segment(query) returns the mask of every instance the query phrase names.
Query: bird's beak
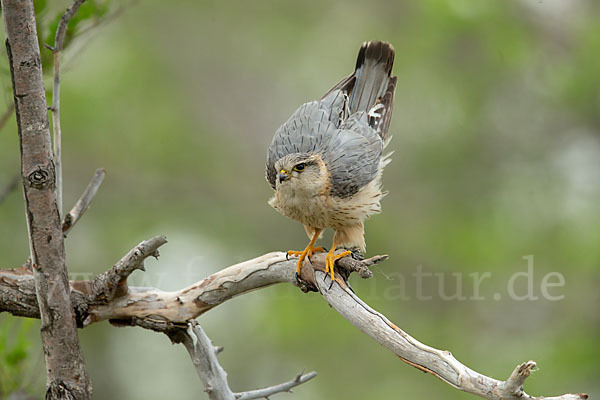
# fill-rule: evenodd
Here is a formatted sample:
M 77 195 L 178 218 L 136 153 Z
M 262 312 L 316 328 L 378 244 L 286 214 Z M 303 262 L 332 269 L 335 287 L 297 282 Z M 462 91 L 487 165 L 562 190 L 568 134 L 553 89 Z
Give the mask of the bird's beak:
M 286 180 L 290 177 L 289 172 L 283 169 L 279 171 L 279 182 L 281 183 Z

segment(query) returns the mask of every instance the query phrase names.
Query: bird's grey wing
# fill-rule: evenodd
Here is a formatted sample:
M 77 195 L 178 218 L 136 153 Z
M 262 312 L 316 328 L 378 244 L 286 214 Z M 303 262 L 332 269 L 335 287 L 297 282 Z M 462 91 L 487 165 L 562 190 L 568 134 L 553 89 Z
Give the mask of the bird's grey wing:
M 275 190 L 277 172 L 274 164 L 281 158 L 289 154 L 300 153 L 315 153 L 320 151 L 341 122 L 340 117 L 344 99 L 341 92 L 338 99 L 330 97 L 326 103 L 315 101 L 304 104 L 292 115 L 288 121 L 277 130 L 267 151 L 266 178 Z
M 331 194 L 337 197 L 344 198 L 351 197 L 375 178 L 379 172 L 380 162 L 384 145 L 382 138 L 369 124 L 367 112 L 360 112 L 354 114 L 343 123 L 328 139 L 321 153 L 330 173 L 331 185 Z
M 275 162 L 286 155 L 296 153 L 319 153 L 329 169 L 332 184 L 331 195 L 343 198 L 350 197 L 374 179 L 377 175 L 383 148 L 383 142 L 377 131 L 369 125 L 369 115 L 365 112 L 358 112 L 347 118 L 348 96 L 340 90 L 335 90 L 321 100 L 303 104 L 276 132 L 267 153 L 266 178 L 275 190 L 277 172 L 275 168 Z

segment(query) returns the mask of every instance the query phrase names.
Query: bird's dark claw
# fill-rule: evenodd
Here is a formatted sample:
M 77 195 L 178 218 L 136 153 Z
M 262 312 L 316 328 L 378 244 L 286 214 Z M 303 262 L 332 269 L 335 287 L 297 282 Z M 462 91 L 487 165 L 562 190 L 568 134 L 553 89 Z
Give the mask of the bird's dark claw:
M 331 279 L 331 275 L 328 273 L 327 272 L 324 276 L 323 281 L 324 283 L 328 283 L 327 282 L 328 277 L 330 280 L 330 284 L 328 288 L 329 291 L 332 288 L 334 281 L 335 280 Z

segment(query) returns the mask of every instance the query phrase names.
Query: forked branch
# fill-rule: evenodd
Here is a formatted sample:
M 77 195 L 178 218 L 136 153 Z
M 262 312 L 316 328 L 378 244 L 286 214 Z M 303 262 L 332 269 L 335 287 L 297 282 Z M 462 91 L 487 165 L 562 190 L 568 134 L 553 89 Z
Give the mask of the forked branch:
M 422 371 L 430 373 L 454 387 L 487 399 L 500 400 L 534 400 L 541 399 L 568 400 L 579 400 L 588 398 L 586 394 L 567 394 L 555 397 L 537 397 L 526 394 L 521 387 L 536 365 L 533 361 L 520 364 L 505 382 L 481 374 L 467 367 L 454 358 L 450 352 L 436 349 L 419 342 L 361 300 L 350 288 L 344 278 L 351 272 L 356 271 L 366 278 L 370 276 L 367 266 L 383 260 L 386 256 L 378 256 L 359 262 L 348 257 L 338 261 L 339 272 L 332 286 L 325 272 L 324 254 L 315 254 L 310 262 L 304 262 L 300 285 L 294 275 L 296 259 L 287 260 L 285 253 L 275 252 L 226 268 L 194 284 L 175 292 L 164 292 L 157 289 L 129 287 L 128 291 L 106 303 L 88 304 L 84 326 L 106 319 L 114 322 L 130 324 L 164 332 L 169 330 L 183 336 L 178 341 L 184 343 L 193 360 L 199 353 L 200 334 L 195 327 L 194 318 L 235 296 L 276 283 L 285 282 L 319 292 L 330 305 L 354 326 L 397 355 L 401 360 Z M 0 272 L 0 299 L 3 289 L 10 284 Z M 18 285 L 26 292 L 26 286 L 21 275 Z M 251 398 L 249 394 L 240 394 L 238 400 Z M 217 383 L 211 383 L 210 387 L 217 387 Z M 0 307 L 0 311 L 11 311 Z M 215 351 L 211 344 L 210 351 Z
M 226 373 L 217 360 L 217 351 L 208 337 L 197 323 L 196 321 L 189 321 L 187 329 L 175 329 L 166 333 L 174 343 L 182 343 L 188 352 L 194 365 L 198 375 L 205 387 L 205 390 L 211 400 L 235 400 L 235 397 L 228 384 Z
M 139 269 L 145 272 L 144 263 L 145 259 L 151 256 L 157 258 L 159 257 L 158 248 L 167 242 L 166 236 L 157 236 L 147 240 L 143 241 L 131 250 L 114 265 L 111 269 L 96 277 L 91 283 L 91 293 L 88 294 L 88 301 L 95 303 L 103 303 L 108 304 L 116 297 L 122 297 L 128 293 L 127 279 L 133 271 Z

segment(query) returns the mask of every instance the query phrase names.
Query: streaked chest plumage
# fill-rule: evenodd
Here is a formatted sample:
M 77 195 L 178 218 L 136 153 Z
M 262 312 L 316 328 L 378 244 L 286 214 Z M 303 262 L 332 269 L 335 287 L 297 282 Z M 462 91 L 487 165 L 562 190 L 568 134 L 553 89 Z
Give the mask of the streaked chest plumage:
M 276 191 L 275 195 L 269 202 L 270 205 L 285 216 L 300 222 L 311 227 L 324 229 L 329 226 L 329 197 L 322 193 L 309 192 L 288 187 L 282 187 Z

